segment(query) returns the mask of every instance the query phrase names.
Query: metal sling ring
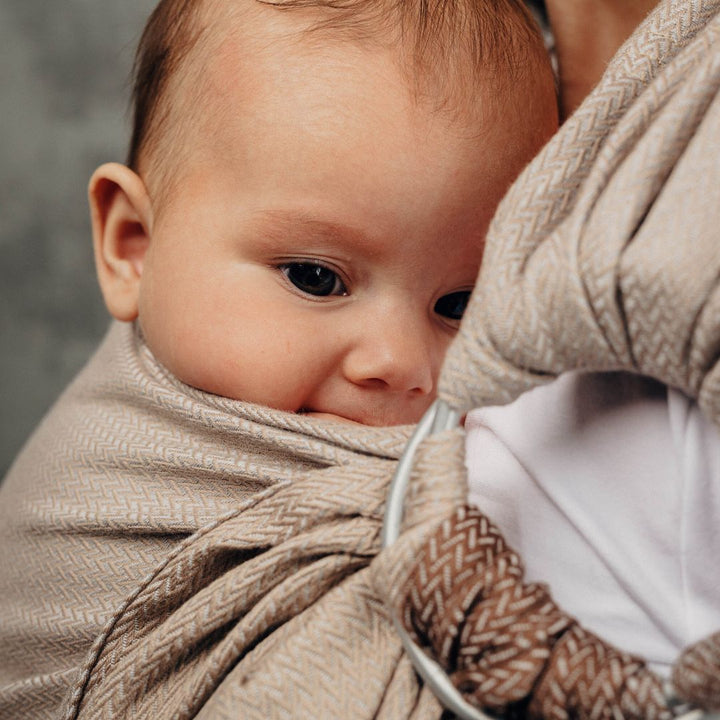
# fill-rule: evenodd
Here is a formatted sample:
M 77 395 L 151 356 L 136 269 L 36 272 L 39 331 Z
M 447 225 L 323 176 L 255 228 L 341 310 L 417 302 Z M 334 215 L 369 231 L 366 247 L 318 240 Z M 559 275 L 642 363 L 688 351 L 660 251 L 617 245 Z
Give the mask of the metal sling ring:
M 457 427 L 462 415 L 442 400 L 435 400 L 419 422 L 402 455 L 390 486 L 385 512 L 381 538 L 382 547 L 387 548 L 393 545 L 400 535 L 405 497 L 410 479 L 416 451 L 421 442 L 430 435 Z M 403 646 L 415 669 L 442 705 L 460 720 L 498 720 L 495 716 L 485 714 L 466 701 L 452 683 L 443 668 L 428 655 L 426 651 L 412 640 L 394 611 L 392 611 L 393 622 Z M 705 713 L 700 710 L 689 710 L 678 716 L 674 720 L 720 720 L 720 712 Z M 668 683 L 666 692 L 671 706 L 677 702 Z
M 429 435 L 457 427 L 461 415 L 442 400 L 436 400 L 426 412 L 410 439 L 396 470 L 390 488 L 386 506 L 381 539 L 383 549 L 392 546 L 400 535 L 405 497 L 411 474 L 415 452 L 420 443 Z M 452 683 L 442 667 L 428 656 L 426 652 L 411 639 L 394 611 L 393 622 L 404 647 L 415 669 L 442 705 L 462 720 L 496 720 L 491 716 L 483 713 L 466 701 Z

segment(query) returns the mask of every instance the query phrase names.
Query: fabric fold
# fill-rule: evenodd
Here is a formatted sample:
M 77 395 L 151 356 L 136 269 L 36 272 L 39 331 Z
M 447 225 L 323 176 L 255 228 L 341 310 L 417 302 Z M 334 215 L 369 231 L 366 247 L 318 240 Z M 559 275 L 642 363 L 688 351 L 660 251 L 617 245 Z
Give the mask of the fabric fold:
M 5 552 L 0 560 L 1 644 L 9 650 L 1 665 L 0 715 L 4 717 L 130 718 L 235 717 L 240 702 L 244 717 L 436 717 L 439 708 L 426 700 L 404 658 L 368 565 L 378 554 L 382 512 L 389 480 L 411 428 L 382 429 L 329 423 L 220 398 L 184 386 L 156 362 L 134 326 L 114 324 L 101 349 L 37 431 L 5 482 L 0 531 Z
M 720 221 L 719 106 L 720 71 L 718 2 L 662 2 L 614 58 L 601 82 L 516 182 L 501 205 L 491 226 L 480 276 L 460 332 L 449 353 L 441 379 L 441 395 L 457 409 L 508 403 L 526 390 L 570 370 L 627 370 L 654 377 L 697 398 L 710 418 L 720 419 L 720 407 L 717 393 L 720 349 L 720 260 L 716 230 Z
M 408 498 L 405 530 L 396 546 L 380 553 L 379 538 L 386 492 L 411 428 L 371 428 L 330 423 L 219 398 L 184 386 L 157 364 L 133 326 L 115 324 L 98 353 L 37 430 L 6 479 L 0 505 L 0 716 L 32 718 L 263 718 L 440 719 L 441 706 L 419 682 L 392 627 L 390 611 L 424 541 L 466 498 L 461 433 L 456 430 L 423 443 Z M 720 223 L 720 54 L 720 0 L 664 0 L 622 49 L 593 93 L 512 187 L 492 224 L 479 283 L 441 376 L 441 396 L 459 409 L 507 402 L 533 386 L 570 369 L 627 369 L 652 376 L 694 395 L 711 418 L 720 419 L 720 256 L 716 234 Z

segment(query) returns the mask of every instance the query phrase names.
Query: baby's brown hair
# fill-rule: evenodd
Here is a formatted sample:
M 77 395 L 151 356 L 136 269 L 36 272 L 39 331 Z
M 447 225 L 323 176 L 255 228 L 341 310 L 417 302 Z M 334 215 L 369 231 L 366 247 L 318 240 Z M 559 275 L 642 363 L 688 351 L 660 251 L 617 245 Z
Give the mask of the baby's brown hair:
M 435 75 L 443 86 L 470 93 L 479 75 L 495 74 L 506 84 L 518 81 L 543 81 L 542 77 L 528 77 L 540 67 L 548 79 L 550 71 L 539 32 L 534 20 L 522 0 L 236 0 L 274 6 L 278 11 L 307 10 L 323 13 L 312 24 L 308 31 L 328 30 L 347 33 L 358 42 L 391 38 L 411 48 L 415 79 L 424 84 L 428 77 Z M 147 22 L 137 50 L 133 74 L 133 128 L 127 164 L 137 172 L 143 155 L 152 153 L 166 128 L 170 107 L 167 89 L 171 78 L 180 71 L 185 60 L 201 42 L 209 27 L 206 10 L 210 4 L 229 0 L 161 0 Z

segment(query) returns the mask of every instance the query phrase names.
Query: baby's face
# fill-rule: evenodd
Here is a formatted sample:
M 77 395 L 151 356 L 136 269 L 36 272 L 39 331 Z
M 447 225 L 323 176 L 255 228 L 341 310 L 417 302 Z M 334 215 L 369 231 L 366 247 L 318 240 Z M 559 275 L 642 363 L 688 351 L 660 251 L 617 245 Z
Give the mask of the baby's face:
M 259 42 L 250 55 L 229 39 L 208 71 L 216 106 L 207 107 L 207 120 L 180 178 L 154 219 L 140 283 L 139 318 L 149 346 L 164 365 L 187 384 L 220 395 L 295 412 L 321 414 L 376 426 L 416 422 L 434 399 L 440 366 L 478 272 L 487 224 L 509 182 L 537 148 L 541 140 L 526 141 L 527 130 L 511 118 L 499 119 L 481 106 L 488 101 L 479 91 L 477 113 L 457 119 L 417 102 L 391 55 L 345 43 L 314 48 L 300 42 Z

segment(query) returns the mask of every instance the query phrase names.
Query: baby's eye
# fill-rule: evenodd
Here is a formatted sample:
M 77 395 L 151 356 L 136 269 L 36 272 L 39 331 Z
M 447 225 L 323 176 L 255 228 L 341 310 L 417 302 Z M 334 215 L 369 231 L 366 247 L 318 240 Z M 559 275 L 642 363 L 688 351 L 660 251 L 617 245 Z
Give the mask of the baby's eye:
M 315 263 L 294 262 L 282 265 L 280 268 L 289 281 L 302 292 L 315 296 L 338 296 L 347 295 L 347 289 L 337 273 L 322 265 Z
M 470 291 L 460 291 L 448 294 L 438 299 L 434 306 L 434 310 L 437 314 L 449 319 L 459 321 L 462 317 L 466 308 L 470 295 Z

